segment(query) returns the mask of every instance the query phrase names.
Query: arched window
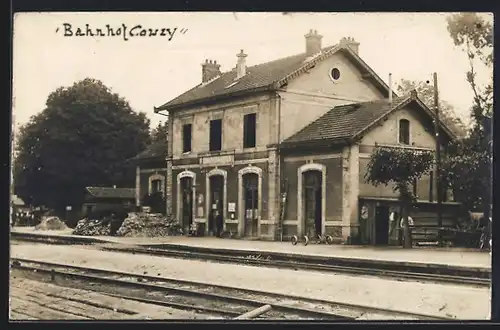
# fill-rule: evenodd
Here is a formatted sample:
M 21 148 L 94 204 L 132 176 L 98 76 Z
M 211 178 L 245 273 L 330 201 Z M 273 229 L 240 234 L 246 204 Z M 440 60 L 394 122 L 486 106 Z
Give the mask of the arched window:
M 163 175 L 157 173 L 152 175 L 149 178 L 149 190 L 148 190 L 150 195 L 153 194 L 161 193 L 163 196 L 164 192 L 165 178 Z
M 399 143 L 407 145 L 411 144 L 410 143 L 410 122 L 406 119 L 401 119 L 399 122 Z
M 153 194 L 156 193 L 161 193 L 163 192 L 162 185 L 162 180 L 158 179 L 155 179 L 151 181 L 151 191 Z

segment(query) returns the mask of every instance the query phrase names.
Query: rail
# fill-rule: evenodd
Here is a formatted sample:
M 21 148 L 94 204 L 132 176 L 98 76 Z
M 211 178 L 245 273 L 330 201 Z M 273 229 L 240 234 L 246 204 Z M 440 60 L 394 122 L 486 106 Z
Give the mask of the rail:
M 354 320 L 368 314 L 374 314 L 378 317 L 389 318 L 425 320 L 450 320 L 451 318 L 366 306 L 281 294 L 188 281 L 162 277 L 158 277 L 99 269 L 60 264 L 20 258 L 11 258 L 13 270 L 23 270 L 34 276 L 45 276 L 46 280 L 54 281 L 57 276 L 83 282 L 88 286 L 92 283 L 101 283 L 115 294 L 116 290 L 113 286 L 128 288 L 142 289 L 150 295 L 154 292 L 166 292 L 171 296 L 178 296 L 186 298 L 202 300 L 207 304 L 212 305 L 215 301 L 224 302 L 224 306 L 237 306 L 240 310 L 207 310 L 205 306 L 189 304 L 183 307 L 177 302 L 163 300 L 160 302 L 139 297 L 127 297 L 123 299 L 137 299 L 154 304 L 161 304 L 183 309 L 200 310 L 210 313 L 228 316 L 232 318 L 241 317 L 248 317 L 247 312 L 253 312 L 250 317 L 264 310 L 272 317 L 278 313 L 282 315 L 309 319 L 340 320 Z M 262 307 L 258 312 L 256 307 Z M 263 307 L 269 305 L 271 309 Z M 160 297 L 166 297 L 163 293 Z
M 491 282 L 489 278 L 443 274 L 441 273 L 424 273 L 413 271 L 395 270 L 391 270 L 383 268 L 367 267 L 364 265 L 358 266 L 351 264 L 344 265 L 326 264 L 310 261 L 280 260 L 268 259 L 264 256 L 257 258 L 227 255 L 212 253 L 193 252 L 162 249 L 156 249 L 136 247 L 115 247 L 107 246 L 100 249 L 107 251 L 120 252 L 161 256 L 172 258 L 207 260 L 218 262 L 270 267 L 284 269 L 299 269 L 311 271 L 331 272 L 370 276 L 428 282 L 480 286 L 484 286 L 489 287 Z
M 343 258 L 320 258 L 312 256 L 291 255 L 287 254 L 262 252 L 256 256 L 257 252 L 237 251 L 226 250 L 221 251 L 206 249 L 199 249 L 206 252 L 200 252 L 195 248 L 183 246 L 178 246 L 163 248 L 159 247 L 135 246 L 122 246 L 118 244 L 96 245 L 95 248 L 105 251 L 161 256 L 170 258 L 191 259 L 228 263 L 278 268 L 283 269 L 301 269 L 311 271 L 315 271 L 341 273 L 416 281 L 439 283 L 445 283 L 457 285 L 467 285 L 489 287 L 491 283 L 491 272 L 487 269 L 464 267 L 454 267 L 435 265 L 423 265 L 408 263 L 397 264 L 388 262 L 380 261 L 375 262 L 371 260 Z M 43 237 L 39 234 L 38 237 L 24 236 L 15 237 L 18 239 L 39 242 L 43 242 Z M 61 244 L 65 239 L 60 239 Z

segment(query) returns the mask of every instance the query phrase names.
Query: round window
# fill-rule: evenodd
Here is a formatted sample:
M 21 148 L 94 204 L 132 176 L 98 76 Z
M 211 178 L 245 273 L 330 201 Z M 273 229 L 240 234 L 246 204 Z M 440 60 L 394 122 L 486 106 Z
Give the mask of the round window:
M 340 72 L 338 68 L 333 68 L 330 73 L 332 79 L 334 80 L 338 80 L 340 77 Z

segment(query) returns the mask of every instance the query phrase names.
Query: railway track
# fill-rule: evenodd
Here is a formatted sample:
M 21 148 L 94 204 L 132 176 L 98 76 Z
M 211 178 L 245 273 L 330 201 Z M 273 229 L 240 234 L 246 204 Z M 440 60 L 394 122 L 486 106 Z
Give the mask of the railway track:
M 401 269 L 394 269 L 396 265 L 386 264 L 380 264 L 366 265 L 351 259 L 332 258 L 328 260 L 302 260 L 307 257 L 299 256 L 289 257 L 272 255 L 260 254 L 256 252 L 246 255 L 236 255 L 229 253 L 217 251 L 203 252 L 197 251 L 190 247 L 174 248 L 163 248 L 148 246 L 121 246 L 115 243 L 107 244 L 100 240 L 90 240 L 81 239 L 69 242 L 67 238 L 49 237 L 43 237 L 39 235 L 14 235 L 14 240 L 53 244 L 81 244 L 80 240 L 87 245 L 93 245 L 98 249 L 105 251 L 152 255 L 174 258 L 220 262 L 223 263 L 242 264 L 286 269 L 330 272 L 347 274 L 369 276 L 402 280 L 459 285 L 466 285 L 480 287 L 491 287 L 491 272 L 480 272 L 464 268 L 460 269 L 459 275 L 453 275 L 455 268 L 432 268 L 412 266 L 397 266 Z
M 357 305 L 348 304 L 288 295 L 283 295 L 252 290 L 200 283 L 175 279 L 113 271 L 45 262 L 34 260 L 18 258 L 11 258 L 12 271 L 22 276 L 37 280 L 55 282 L 59 285 L 75 287 L 79 286 L 87 289 L 98 286 L 99 292 L 120 298 L 196 312 L 220 318 L 235 318 L 251 311 L 266 306 L 271 309 L 259 317 L 263 319 L 291 319 L 340 320 L 373 319 L 428 320 L 450 320 L 450 318 Z
M 148 247 L 135 247 L 101 246 L 101 250 L 116 252 L 121 252 L 152 255 L 185 259 L 208 260 L 227 263 L 252 265 L 287 269 L 342 273 L 355 275 L 374 276 L 380 278 L 385 278 L 409 280 L 424 282 L 441 283 L 478 286 L 479 287 L 489 287 L 491 282 L 489 278 L 458 276 L 452 275 L 392 270 L 373 268 L 338 265 L 316 263 L 312 262 L 301 262 L 293 260 L 275 260 L 257 255 L 242 256 L 234 256 L 215 253 L 207 253 L 175 250 L 171 249 L 159 249 Z
M 439 265 L 434 267 L 407 264 L 401 265 L 393 263 L 368 261 L 345 258 L 320 258 L 296 255 L 292 256 L 283 253 L 273 254 L 265 252 L 260 253 L 247 251 L 223 251 L 186 246 L 147 246 L 141 245 L 125 246 L 115 243 L 106 242 L 102 240 L 76 237 L 76 239 L 64 237 L 48 236 L 12 233 L 12 241 L 23 241 L 58 245 L 65 244 L 80 244 L 91 245 L 98 249 L 105 251 L 152 255 L 172 258 L 189 259 L 227 263 L 288 269 L 341 273 L 352 275 L 375 276 L 373 277 L 457 285 L 466 285 L 478 287 L 491 287 L 491 272 L 463 267 L 444 267 Z
M 81 237 L 75 236 L 70 239 L 67 237 L 54 235 L 50 236 L 35 234 L 26 233 L 10 232 L 11 241 L 23 241 L 35 243 L 51 244 L 58 245 L 88 245 L 101 244 L 106 242 L 92 237 Z

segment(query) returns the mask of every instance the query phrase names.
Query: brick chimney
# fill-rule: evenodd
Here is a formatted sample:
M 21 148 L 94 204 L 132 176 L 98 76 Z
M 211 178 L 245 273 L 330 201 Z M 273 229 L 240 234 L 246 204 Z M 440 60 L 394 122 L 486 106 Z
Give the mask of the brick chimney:
M 310 30 L 308 34 L 305 35 L 306 43 L 306 54 L 310 56 L 311 56 L 320 52 L 322 47 L 321 44 L 322 36 L 318 34 L 316 30 Z
M 360 43 L 355 41 L 355 39 L 351 37 L 343 37 L 340 41 L 340 45 L 344 46 L 348 46 L 354 53 L 359 54 L 359 47 Z
M 204 64 L 203 62 L 202 67 L 202 82 L 204 83 L 216 77 L 221 74 L 220 69 L 220 64 L 219 64 L 215 61 L 210 60 L 206 59 Z
M 238 55 L 237 53 L 237 58 L 238 58 L 236 67 L 236 71 L 237 75 L 236 79 L 240 79 L 242 77 L 246 74 L 246 58 L 248 55 L 244 53 L 243 48 Z

